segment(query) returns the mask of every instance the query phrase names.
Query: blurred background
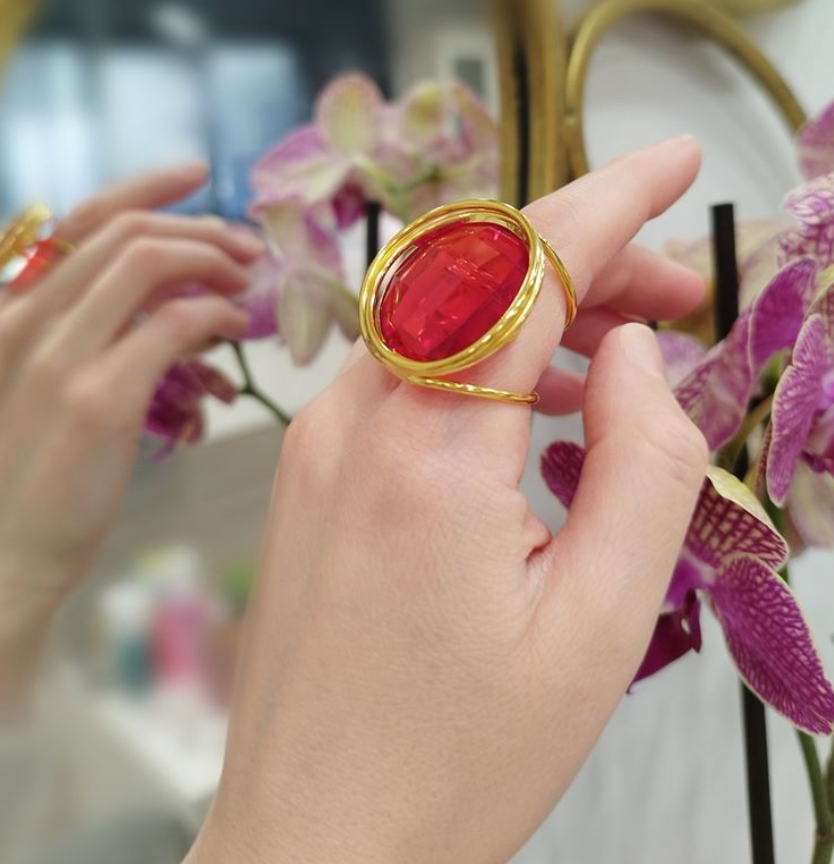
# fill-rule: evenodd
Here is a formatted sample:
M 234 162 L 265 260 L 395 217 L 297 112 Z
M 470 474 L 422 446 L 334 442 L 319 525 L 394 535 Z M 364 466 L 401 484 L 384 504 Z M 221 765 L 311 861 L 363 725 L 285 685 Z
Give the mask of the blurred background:
M 479 0 L 173 0 L 126 3 L 119 0 L 51 0 L 11 56 L 0 80 L 0 219 L 37 199 L 63 212 L 102 185 L 150 167 L 201 157 L 212 162 L 212 184 L 182 206 L 185 211 L 242 219 L 251 196 L 249 173 L 254 160 L 283 135 L 308 119 L 321 86 L 340 71 L 363 69 L 394 97 L 424 78 L 462 78 L 498 113 L 497 63 L 490 18 Z M 83 733 L 75 757 L 83 763 L 86 785 L 72 806 L 86 816 L 105 820 L 139 809 L 163 809 L 194 830 L 202 821 L 220 772 L 231 671 L 282 434 L 256 405 L 210 405 L 208 441 L 159 465 L 146 447 L 118 524 L 91 578 L 64 612 L 56 641 L 66 713 Z M 736 864 L 749 858 L 737 684 L 718 630 L 709 621 L 704 656 L 687 658 L 627 699 L 568 798 L 517 861 L 521 864 L 597 864 L 603 860 L 638 864 Z M 682 131 L 698 134 L 706 153 L 704 174 L 690 196 L 640 238 L 650 246 L 706 234 L 710 203 L 735 200 L 742 218 L 772 217 L 786 191 L 798 182 L 791 137 L 764 97 L 720 49 L 680 26 L 641 16 L 614 28 L 593 62 L 586 98 L 588 146 L 593 164 Z M 834 99 L 830 41 L 834 26 L 831 0 L 715 0 L 717 5 L 747 13 L 739 21 L 775 62 L 811 114 Z M 791 732 L 772 718 L 776 828 L 781 861 L 804 860 L 812 830 L 805 783 Z M 275 344 L 255 344 L 251 361 L 264 390 L 293 412 L 328 384 L 349 346 L 335 333 L 316 363 L 299 371 Z M 834 558 L 814 552 L 797 566 L 796 584 L 833 672 Z M 537 476 L 538 455 L 555 438 L 580 436 L 577 421 L 537 420 L 526 488 L 541 516 L 556 528 L 562 516 Z M 353 286 L 358 288 L 364 257 L 364 234 L 359 230 L 344 240 Z M 562 11 L 570 25 L 589 6 L 584 0 L 565 0 Z M 234 364 L 221 347 L 212 359 L 234 377 Z

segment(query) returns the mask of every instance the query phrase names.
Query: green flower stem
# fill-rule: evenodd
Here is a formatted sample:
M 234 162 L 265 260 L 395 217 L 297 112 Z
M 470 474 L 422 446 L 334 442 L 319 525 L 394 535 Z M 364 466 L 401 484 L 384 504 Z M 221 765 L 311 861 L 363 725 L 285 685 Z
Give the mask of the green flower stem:
M 809 783 L 815 817 L 815 841 L 811 864 L 830 864 L 834 858 L 834 797 L 831 792 L 834 788 L 834 751 L 824 774 L 815 739 L 806 733 L 798 730 L 797 734 Z M 790 584 L 789 570 L 786 566 L 781 574 L 787 584 Z
M 284 426 L 289 426 L 293 418 L 286 413 L 257 387 L 242 345 L 237 342 L 229 342 L 234 352 L 244 379 L 244 386 L 241 390 L 240 394 L 251 398 L 258 402 L 267 410 Z
M 736 464 L 743 449 L 754 432 L 769 419 L 772 410 L 774 398 L 772 394 L 749 412 L 740 430 L 730 443 L 723 449 L 720 457 L 721 465 L 731 471 Z
M 834 819 L 829 802 L 827 785 L 822 770 L 816 743 L 813 737 L 803 732 L 799 732 L 798 737 L 806 768 L 811 789 L 818 835 L 831 835 L 833 840 Z
M 826 786 L 829 804 L 834 814 L 834 741 L 832 741 L 832 746 L 827 765 L 826 776 Z
M 817 835 L 814 851 L 811 864 L 830 864 L 834 855 L 834 834 L 829 833 L 828 835 L 824 836 Z

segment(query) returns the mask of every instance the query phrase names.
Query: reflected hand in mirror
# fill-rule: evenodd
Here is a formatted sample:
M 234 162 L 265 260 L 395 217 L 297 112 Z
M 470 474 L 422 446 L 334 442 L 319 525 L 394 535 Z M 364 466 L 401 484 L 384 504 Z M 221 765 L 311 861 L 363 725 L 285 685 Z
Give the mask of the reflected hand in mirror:
M 135 456 L 148 407 L 158 380 L 175 360 L 215 336 L 234 337 L 247 327 L 248 317 L 227 299 L 248 286 L 247 264 L 262 252 L 260 241 L 226 229 L 218 222 L 151 213 L 191 194 L 206 181 L 207 167 L 196 165 L 152 175 L 108 191 L 82 205 L 57 227 L 56 237 L 75 245 L 77 251 L 31 289 L 0 294 L 0 418 L 4 431 L 0 445 L 0 476 L 4 490 L 0 507 L 0 706 L 10 706 L 26 688 L 53 611 L 84 575 L 119 506 Z M 214 289 L 214 295 L 187 300 L 166 298 L 165 289 L 195 279 Z

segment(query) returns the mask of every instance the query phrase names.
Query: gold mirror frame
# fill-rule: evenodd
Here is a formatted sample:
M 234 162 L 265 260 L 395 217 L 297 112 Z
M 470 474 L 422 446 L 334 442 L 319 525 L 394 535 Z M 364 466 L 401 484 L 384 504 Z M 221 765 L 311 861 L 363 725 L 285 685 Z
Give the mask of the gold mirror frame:
M 584 95 L 590 62 L 602 38 L 619 21 L 636 14 L 655 13 L 683 21 L 725 49 L 763 88 L 793 131 L 805 122 L 806 114 L 784 79 L 747 34 L 717 6 L 740 11 L 760 11 L 790 4 L 798 0 L 712 0 L 713 6 L 703 0 L 604 0 L 591 8 L 571 41 L 562 24 L 558 0 L 490 0 L 498 41 L 502 104 L 502 194 L 505 200 L 518 205 L 547 193 L 589 170 L 584 125 Z M 20 37 L 45 0 L 0 0 L 0 76 Z
M 43 0 L 0 0 L 0 76 L 2 75 L 14 49 L 35 14 L 43 4 Z
M 573 39 L 568 37 L 550 0 L 518 0 L 518 4 L 493 0 L 493 12 L 497 26 L 501 76 L 503 156 L 502 195 L 519 206 L 558 188 L 589 170 L 584 124 L 584 97 L 590 63 L 601 40 L 618 22 L 637 14 L 655 14 L 681 21 L 722 47 L 762 87 L 793 133 L 806 121 L 806 114 L 790 87 L 753 40 L 727 15 L 700 0 L 606 0 L 593 6 L 582 20 Z

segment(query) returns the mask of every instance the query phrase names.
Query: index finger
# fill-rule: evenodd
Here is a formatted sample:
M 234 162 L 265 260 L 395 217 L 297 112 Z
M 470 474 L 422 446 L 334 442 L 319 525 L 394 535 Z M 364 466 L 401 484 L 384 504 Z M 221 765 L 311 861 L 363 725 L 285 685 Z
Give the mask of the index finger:
M 697 176 L 700 166 L 700 148 L 692 136 L 683 136 L 625 156 L 527 207 L 525 213 L 537 229 L 555 247 L 572 278 L 581 304 L 594 280 L 633 239 L 645 223 L 662 214 L 685 193 Z M 551 360 L 562 338 L 566 308 L 564 292 L 555 275 L 551 273 L 532 314 L 515 343 L 489 360 L 470 377 L 478 384 L 525 393 L 532 391 Z
M 155 210 L 169 206 L 191 195 L 205 183 L 209 173 L 209 166 L 203 162 L 196 162 L 140 176 L 106 189 L 81 204 L 59 223 L 55 234 L 66 242 L 77 245 L 99 230 L 121 212 L 132 210 Z

